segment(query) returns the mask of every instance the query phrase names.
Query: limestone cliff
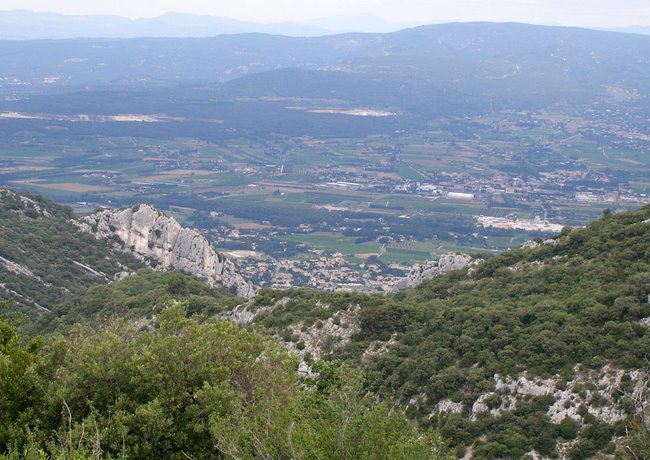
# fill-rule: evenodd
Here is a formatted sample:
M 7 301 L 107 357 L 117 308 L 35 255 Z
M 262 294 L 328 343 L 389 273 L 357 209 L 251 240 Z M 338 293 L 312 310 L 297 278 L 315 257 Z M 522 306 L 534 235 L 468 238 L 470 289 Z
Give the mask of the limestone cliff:
M 298 368 L 299 373 L 303 376 L 311 375 L 310 359 L 321 359 L 336 349 L 351 342 L 352 336 L 360 331 L 360 314 L 361 308 L 359 304 L 350 304 L 345 308 L 338 309 L 329 315 L 325 312 L 333 307 L 329 304 L 316 299 L 310 306 L 312 310 L 323 310 L 323 316 L 312 324 L 308 321 L 298 320 L 288 325 L 284 331 L 272 328 L 268 330 L 275 333 L 277 339 L 283 341 L 289 352 L 299 357 L 300 361 Z M 254 322 L 261 316 L 282 316 L 284 308 L 296 301 L 290 297 L 283 297 L 269 304 L 258 304 L 259 297 L 220 315 L 222 319 L 236 321 L 241 327 Z
M 233 262 L 214 250 L 208 240 L 195 230 L 184 228 L 173 218 L 148 205 L 138 205 L 131 208 L 103 211 L 81 219 L 79 226 L 82 230 L 93 234 L 99 239 L 117 239 L 122 247 L 142 259 L 153 261 L 157 268 L 178 270 L 206 280 L 211 286 L 220 285 L 236 291 L 237 295 L 248 298 L 254 296 L 255 290 L 238 272 Z
M 415 265 L 408 275 L 395 283 L 392 290 L 396 291 L 414 287 L 437 276 L 456 270 L 462 269 L 474 261 L 472 258 L 465 254 L 449 253 L 441 256 L 438 261 L 429 261 L 421 265 Z
M 553 423 L 559 424 L 566 416 L 582 424 L 587 413 L 592 417 L 609 424 L 613 424 L 624 420 L 627 415 L 624 402 L 620 400 L 624 394 L 633 400 L 640 398 L 648 379 L 647 373 L 644 369 L 626 370 L 607 365 L 599 369 L 587 370 L 576 364 L 573 370 L 574 378 L 570 380 L 558 375 L 544 379 L 540 377 L 530 377 L 524 372 L 516 376 L 502 376 L 494 374 L 494 390 L 480 395 L 469 407 L 462 403 L 455 403 L 447 398 L 439 401 L 431 415 L 442 413 L 467 413 L 474 422 L 484 413 L 488 413 L 497 418 L 510 411 L 515 410 L 517 402 L 532 397 L 552 395 L 554 402 L 550 405 L 546 414 Z M 423 394 L 412 399 L 409 404 L 416 407 L 427 397 Z M 590 403 L 598 400 L 598 404 Z

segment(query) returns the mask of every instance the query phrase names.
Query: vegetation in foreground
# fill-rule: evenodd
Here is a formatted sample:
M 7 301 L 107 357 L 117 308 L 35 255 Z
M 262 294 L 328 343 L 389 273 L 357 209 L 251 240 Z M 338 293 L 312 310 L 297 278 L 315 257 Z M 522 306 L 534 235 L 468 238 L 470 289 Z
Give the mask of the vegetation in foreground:
M 386 403 L 380 403 L 364 391 L 359 372 L 338 362 L 320 362 L 314 364 L 315 376 L 300 380 L 296 371 L 296 363 L 278 344 L 256 332 L 244 330 L 229 322 L 199 321 L 197 317 L 187 317 L 185 304 L 169 305 L 150 326 L 138 330 L 121 320 L 109 323 L 97 332 L 78 326 L 67 336 L 21 343 L 16 331 L 4 317 L 0 322 L 0 451 L 3 459 L 26 458 L 194 458 L 293 458 L 394 458 L 415 459 L 448 457 L 448 451 L 440 437 L 433 431 L 422 431 L 399 410 Z
M 243 301 L 242 299 L 231 294 L 222 288 L 210 286 L 199 279 L 177 272 L 159 272 L 148 269 L 142 269 L 124 279 L 107 284 L 97 284 L 69 297 L 52 307 L 52 312 L 41 316 L 38 321 L 29 328 L 25 327 L 20 329 L 35 334 L 56 331 L 64 333 L 76 323 L 96 325 L 114 316 L 127 319 L 137 320 L 154 318 L 166 305 L 169 301 L 185 302 L 189 314 L 215 315 L 231 309 Z

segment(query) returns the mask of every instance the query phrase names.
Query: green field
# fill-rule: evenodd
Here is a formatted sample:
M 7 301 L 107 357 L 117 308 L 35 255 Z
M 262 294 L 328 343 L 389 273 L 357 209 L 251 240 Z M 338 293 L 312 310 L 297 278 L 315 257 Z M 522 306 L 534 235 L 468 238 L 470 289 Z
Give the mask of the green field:
M 383 250 L 380 241 L 403 239 L 403 244 L 390 244 L 382 254 L 382 261 L 417 262 L 447 251 L 483 252 L 514 247 L 532 236 L 519 231 L 503 234 L 473 227 L 472 218 L 480 214 L 501 217 L 512 214 L 531 219 L 547 208 L 551 222 L 578 227 L 601 215 L 604 208 L 619 210 L 639 207 L 635 202 L 576 202 L 572 192 L 564 193 L 564 184 L 554 185 L 561 196 L 545 201 L 544 195 L 531 197 L 502 190 L 516 179 L 517 188 L 531 187 L 528 182 L 541 172 L 575 173 L 576 190 L 601 186 L 605 192 L 649 194 L 650 163 L 646 150 L 622 137 L 607 145 L 573 129 L 567 131 L 562 125 L 586 120 L 546 114 L 525 114 L 511 111 L 459 120 L 433 120 L 421 131 L 395 132 L 358 138 L 275 137 L 266 139 L 230 139 L 217 142 L 184 138 L 157 139 L 120 136 L 88 135 L 54 136 L 24 132 L 4 141 L 0 154 L 0 184 L 40 193 L 63 203 L 88 202 L 90 210 L 100 206 L 120 206 L 148 202 L 164 208 L 179 206 L 182 221 L 184 209 L 225 212 L 222 222 L 263 224 L 269 238 L 303 244 L 330 252 L 340 252 L 353 261 L 355 254 L 379 254 Z M 442 186 L 445 190 L 475 190 L 476 199 L 467 201 L 416 195 L 417 183 Z M 330 188 L 324 184 L 341 181 L 363 184 L 359 190 Z M 361 228 L 360 236 L 374 241 L 357 244 L 358 237 L 345 237 L 335 232 Z M 581 175 L 592 171 L 608 178 L 600 182 Z M 417 243 L 409 240 L 435 237 L 441 240 Z M 319 233 L 303 233 L 302 223 Z M 520 124 L 523 117 L 540 123 Z M 463 232 L 442 225 L 449 221 Z M 257 236 L 248 231 L 248 239 Z M 498 190 L 490 195 L 492 185 Z
M 381 244 L 374 242 L 363 243 L 359 244 L 355 243 L 355 239 L 351 237 L 346 237 L 336 233 L 316 232 L 318 233 L 300 234 L 289 235 L 278 237 L 279 240 L 303 243 L 311 248 L 322 249 L 331 253 L 340 253 L 346 256 L 353 256 L 356 254 L 378 254 L 381 249 Z

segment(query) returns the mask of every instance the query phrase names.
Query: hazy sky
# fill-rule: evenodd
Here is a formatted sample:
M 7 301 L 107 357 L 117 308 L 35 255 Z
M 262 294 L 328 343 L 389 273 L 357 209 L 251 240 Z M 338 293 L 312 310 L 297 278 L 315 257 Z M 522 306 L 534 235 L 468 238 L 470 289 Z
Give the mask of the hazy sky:
M 437 22 L 450 20 L 471 21 L 477 20 L 498 21 L 515 21 L 550 24 L 605 27 L 640 25 L 650 25 L 650 0 L 0 0 L 0 10 L 23 9 L 71 14 L 112 14 L 134 18 L 158 16 L 167 12 L 184 12 L 228 17 L 261 22 L 300 21 L 335 15 L 373 14 L 392 22 Z

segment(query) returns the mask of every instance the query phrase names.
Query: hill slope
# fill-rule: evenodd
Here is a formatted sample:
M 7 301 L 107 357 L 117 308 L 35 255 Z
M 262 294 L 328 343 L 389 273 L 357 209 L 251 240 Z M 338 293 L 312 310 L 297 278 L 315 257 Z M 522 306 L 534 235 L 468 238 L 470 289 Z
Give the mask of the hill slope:
M 1 66 L 0 97 L 0 136 L 35 130 L 51 136 L 96 134 L 160 138 L 187 137 L 216 140 L 235 137 L 264 138 L 274 134 L 349 137 L 411 129 L 423 129 L 431 119 L 439 117 L 463 117 L 509 110 L 522 111 L 549 110 L 599 119 L 627 112 L 626 120 L 647 120 L 649 87 L 646 68 L 650 58 L 650 37 L 646 36 L 581 29 L 514 24 L 468 23 L 425 26 L 387 34 L 349 34 L 312 38 L 302 38 L 257 34 L 246 34 L 187 39 L 86 39 L 82 40 L 0 41 L 0 52 L 5 57 Z M 125 114 L 145 114 L 156 119 L 150 123 L 126 122 Z M 348 116 L 342 112 L 370 108 L 386 116 Z
M 191 311 L 220 315 L 245 324 L 252 322 L 266 327 L 302 359 L 299 370 L 307 376 L 316 358 L 341 359 L 364 371 L 366 389 L 390 401 L 395 399 L 425 426 L 433 425 L 463 453 L 471 451 L 475 458 L 519 458 L 529 453 L 566 458 L 589 458 L 599 451 L 610 452 L 624 448 L 626 430 L 633 429 L 645 401 L 644 385 L 648 384 L 647 360 L 650 355 L 650 205 L 637 211 L 606 215 L 583 229 L 566 229 L 557 238 L 489 258 L 484 262 L 433 279 L 415 288 L 384 296 L 342 292 L 330 293 L 307 290 L 262 291 L 246 305 L 237 306 L 198 282 L 174 275 L 165 278 L 144 273 L 109 286 L 80 290 L 61 304 L 37 326 L 50 330 L 57 327 L 64 330 L 74 321 L 94 320 L 98 316 L 124 315 L 147 328 L 161 304 L 153 297 L 189 299 Z M 58 217 L 64 222 L 69 211 L 34 198 L 5 191 L 3 222 L 13 222 L 16 229 L 66 228 L 42 223 Z M 27 264 L 37 253 L 7 252 L 3 244 L 3 258 L 34 272 L 33 284 L 50 278 L 42 263 Z M 74 269 L 79 243 L 61 242 L 59 251 L 67 250 Z M 3 276 L 18 276 L 9 267 L 4 261 Z M 17 242 L 22 237 L 14 228 L 11 237 Z M 12 226 L 4 223 L 3 232 L 12 231 Z M 81 263 L 90 264 L 93 259 L 88 255 Z M 56 237 L 49 233 L 41 239 Z
M 200 283 L 175 275 L 143 273 L 106 287 L 80 288 L 71 296 L 60 292 L 68 286 L 97 284 L 97 272 L 122 269 L 94 237 L 70 233 L 69 210 L 36 198 L 3 190 L 3 284 L 26 282 L 17 286 L 35 297 L 31 305 L 18 298 L 26 309 L 41 300 L 60 303 L 55 310 L 34 327 L 65 330 L 73 321 L 96 323 L 97 318 L 122 315 L 134 320 L 151 318 L 166 299 L 188 299 L 191 310 L 263 325 L 302 359 L 300 371 L 309 374 L 309 365 L 316 358 L 344 360 L 364 370 L 367 389 L 407 406 L 409 414 L 425 425 L 433 425 L 462 452 L 470 449 L 475 457 L 518 458 L 533 450 L 542 455 L 585 459 L 600 451 L 614 451 L 625 438 L 616 438 L 634 425 L 648 380 L 647 363 L 650 352 L 650 205 L 634 212 L 608 213 L 583 229 L 566 229 L 556 239 L 492 257 L 482 263 L 440 276 L 415 288 L 386 296 L 304 290 L 262 291 L 246 305 L 239 306 Z
M 0 192 L 0 287 L 0 296 L 13 298 L 22 311 L 33 317 L 40 311 L 44 311 L 71 294 L 92 285 L 106 283 L 122 271 L 143 268 L 143 264 L 123 251 L 114 251 L 105 244 L 88 235 L 82 235 L 70 221 L 72 215 L 71 210 L 37 196 L 17 193 L 3 188 Z
M 236 310 L 233 317 L 245 322 L 251 320 L 268 326 L 307 360 L 321 356 L 340 358 L 362 365 L 367 373 L 369 389 L 397 398 L 411 408 L 412 415 L 437 426 L 458 445 L 471 446 L 476 457 L 520 457 L 532 449 L 544 455 L 561 454 L 583 459 L 606 447 L 616 433 L 623 433 L 626 425 L 637 414 L 634 401 L 643 385 L 643 370 L 650 355 L 650 303 L 650 206 L 634 212 L 607 216 L 583 229 L 566 231 L 552 243 L 504 253 L 473 267 L 438 277 L 414 289 L 386 297 L 307 291 L 275 292 L 262 290 L 254 305 Z M 569 435 L 563 428 L 572 427 Z
M 230 289 L 239 296 L 248 298 L 254 295 L 255 289 L 238 272 L 234 263 L 213 249 L 209 241 L 196 230 L 184 228 L 173 218 L 166 215 L 149 205 L 137 205 L 130 208 L 103 211 L 82 218 L 79 227 L 84 232 L 93 234 L 100 239 L 117 240 L 121 246 L 137 257 L 148 260 L 153 266 L 167 270 L 174 269 L 203 279 L 213 287 L 218 285 Z
M 88 224 L 94 217 L 87 217 L 84 225 L 74 219 L 70 208 L 61 206 L 37 196 L 19 193 L 6 189 L 0 189 L 0 298 L 12 298 L 20 310 L 33 318 L 48 312 L 56 305 L 83 293 L 89 287 L 108 283 L 151 265 L 166 270 L 181 270 L 208 279 L 214 290 L 204 285 L 203 294 L 218 298 L 217 291 L 226 285 L 242 295 L 252 295 L 252 288 L 236 271 L 234 264 L 212 249 L 207 241 L 197 232 L 182 228 L 177 222 L 146 206 L 134 217 L 129 213 L 132 209 L 116 212 L 106 211 L 96 215 L 93 228 Z M 127 241 L 119 240 L 118 235 L 113 236 L 110 229 L 125 222 L 110 218 L 115 215 L 125 217 L 127 213 L 134 228 L 120 228 L 122 236 L 128 235 Z M 187 285 L 188 281 L 161 277 L 155 277 L 154 283 Z M 136 233 L 144 230 L 136 226 L 137 222 L 150 226 L 144 234 Z M 94 235 L 89 232 L 97 227 L 106 231 L 100 235 Z M 82 232 L 79 228 L 86 228 L 88 232 Z M 136 245 L 144 250 L 136 251 Z M 142 219 L 144 214 L 151 219 Z

